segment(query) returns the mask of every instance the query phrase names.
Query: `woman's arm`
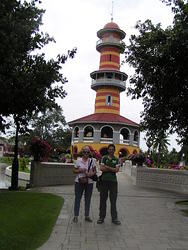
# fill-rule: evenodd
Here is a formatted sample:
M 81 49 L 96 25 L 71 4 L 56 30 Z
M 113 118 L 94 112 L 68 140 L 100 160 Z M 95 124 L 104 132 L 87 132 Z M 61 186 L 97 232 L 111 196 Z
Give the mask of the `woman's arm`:
M 74 167 L 73 169 L 73 173 L 77 174 L 81 173 L 85 173 L 86 171 L 86 169 L 84 168 L 78 168 Z

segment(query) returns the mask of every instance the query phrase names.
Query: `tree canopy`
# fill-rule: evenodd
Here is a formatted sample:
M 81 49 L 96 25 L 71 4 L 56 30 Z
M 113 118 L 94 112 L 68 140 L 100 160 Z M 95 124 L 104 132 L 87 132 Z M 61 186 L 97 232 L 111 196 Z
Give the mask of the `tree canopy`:
M 15 160 L 13 164 L 13 176 L 17 174 L 17 157 L 18 133 L 22 133 L 27 128 L 28 122 L 34 111 L 35 112 L 44 111 L 48 108 L 50 109 L 58 106 L 56 102 L 56 98 L 64 98 L 66 94 L 62 85 L 68 81 L 61 72 L 63 63 L 69 58 L 67 57 L 73 58 L 76 51 L 76 49 L 67 52 L 67 55 L 57 55 L 56 59 L 45 60 L 45 53 L 39 53 L 42 48 L 47 44 L 55 40 L 47 34 L 40 32 L 39 28 L 42 23 L 42 16 L 45 11 L 39 8 L 40 0 L 31 0 L 30 2 L 15 0 L 5 0 L 0 2 L 0 87 L 0 129 L 3 130 L 6 123 L 5 117 L 12 115 L 16 126 L 15 147 Z M 16 188 L 17 184 L 15 181 L 13 186 Z
M 71 144 L 71 138 L 72 134 L 69 128 L 67 128 L 67 124 L 63 115 L 63 111 L 62 108 L 58 107 L 59 108 L 54 108 L 50 110 L 47 109 L 44 113 L 36 114 L 31 118 L 30 124 L 32 128 L 30 131 L 30 140 L 31 140 L 33 136 L 38 136 L 49 143 L 52 149 L 56 151 L 60 151 L 60 152 L 68 150 Z
M 165 0 L 166 5 L 170 5 L 174 16 L 173 24 L 167 28 L 163 29 L 160 24 L 152 24 L 151 20 L 147 20 L 142 24 L 139 20 L 136 27 L 139 33 L 138 35 L 132 35 L 130 39 L 130 44 L 127 48 L 126 53 L 126 61 L 135 68 L 135 74 L 130 79 L 130 86 L 127 93 L 134 99 L 143 98 L 144 111 L 141 115 L 142 120 L 141 123 L 142 128 L 147 131 L 147 136 L 152 136 L 152 134 L 160 134 L 168 130 L 171 132 L 177 132 L 180 137 L 182 142 L 188 144 L 188 88 L 188 4 L 182 0 Z
M 62 65 L 68 57 L 64 55 L 58 55 L 56 59 L 46 60 L 43 53 L 31 54 L 34 50 L 43 48 L 47 43 L 55 40 L 47 34 L 39 33 L 39 27 L 42 23 L 42 16 L 45 11 L 36 7 L 37 0 L 29 2 L 24 1 L 23 5 L 20 1 L 12 0 L 5 0 L 0 3 L 1 18 L 0 23 L 0 34 L 1 38 L 0 43 L 0 58 L 1 62 L 0 75 L 0 97 L 1 95 L 0 106 L 1 122 L 2 120 L 2 116 L 8 116 L 12 114 L 16 120 L 23 124 L 27 121 L 26 116 L 31 114 L 34 110 L 38 111 L 45 110 L 46 106 L 55 106 L 55 98 L 59 97 L 64 98 L 66 94 L 62 85 L 54 84 L 57 82 L 63 84 L 67 81 L 61 72 Z M 68 52 L 68 56 L 73 57 L 75 50 Z

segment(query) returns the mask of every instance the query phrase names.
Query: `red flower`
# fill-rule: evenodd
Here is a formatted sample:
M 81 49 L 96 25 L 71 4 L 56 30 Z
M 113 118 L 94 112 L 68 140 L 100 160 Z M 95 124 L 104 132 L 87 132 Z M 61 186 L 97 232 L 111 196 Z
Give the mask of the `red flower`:
M 48 158 L 50 151 L 50 146 L 46 141 L 42 140 L 40 140 L 40 138 L 36 136 L 34 137 L 33 138 L 31 144 L 31 151 L 34 157 L 34 160 L 38 161 L 41 160 L 46 160 Z

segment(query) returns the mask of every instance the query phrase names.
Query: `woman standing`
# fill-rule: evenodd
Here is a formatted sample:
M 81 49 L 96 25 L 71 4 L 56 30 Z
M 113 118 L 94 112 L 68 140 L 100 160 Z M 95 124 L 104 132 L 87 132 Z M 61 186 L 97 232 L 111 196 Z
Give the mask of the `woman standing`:
M 96 174 L 96 165 L 94 160 L 89 158 L 90 150 L 88 146 L 86 146 L 82 148 L 82 157 L 77 160 L 73 170 L 74 173 L 77 174 L 75 180 L 75 196 L 74 211 L 74 215 L 73 222 L 77 223 L 78 221 L 79 212 L 80 208 L 80 204 L 83 193 L 84 191 L 85 199 L 85 220 L 88 222 L 92 222 L 92 220 L 89 216 L 90 207 L 90 203 L 93 189 L 93 181 L 90 177 Z

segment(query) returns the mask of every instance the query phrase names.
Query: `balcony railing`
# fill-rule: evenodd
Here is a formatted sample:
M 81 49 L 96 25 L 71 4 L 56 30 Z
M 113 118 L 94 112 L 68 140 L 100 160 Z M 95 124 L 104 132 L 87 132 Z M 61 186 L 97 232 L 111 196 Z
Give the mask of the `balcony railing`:
M 100 140 L 95 142 L 98 143 L 109 143 L 107 144 L 113 143 L 113 138 L 106 138 L 100 137 Z M 131 145 L 130 143 L 132 142 L 130 140 L 126 140 L 120 139 L 119 142 L 121 144 L 127 145 Z M 83 142 L 92 142 L 94 141 L 94 137 L 83 137 Z M 79 141 L 79 138 L 77 137 L 75 138 L 73 138 L 73 142 L 76 143 L 80 142 Z M 139 144 L 139 142 L 137 141 L 133 141 L 132 145 L 135 146 L 138 146 Z
M 103 43 L 107 43 L 116 44 L 120 46 L 125 46 L 125 43 L 122 41 L 117 40 L 117 39 L 110 38 L 106 38 L 104 39 L 99 39 L 96 44 L 96 46 L 97 46 Z
M 74 140 L 73 141 L 76 143 L 77 143 L 79 138 L 77 137 L 72 139 Z
M 113 142 L 113 138 L 100 138 L 100 142 L 103 143 L 112 143 Z
M 126 89 L 126 82 L 124 81 L 119 80 L 112 78 L 111 79 L 107 78 L 103 78 L 99 79 L 92 79 L 91 87 L 94 87 L 100 85 L 106 85 L 113 86 L 111 85 L 118 87 L 122 87 L 120 88 Z
M 85 142 L 93 142 L 93 137 L 84 137 L 83 140 Z
M 137 141 L 133 141 L 133 145 L 136 146 L 138 146 L 139 142 Z
M 130 140 L 120 140 L 120 144 L 124 144 L 129 145 L 130 144 Z

